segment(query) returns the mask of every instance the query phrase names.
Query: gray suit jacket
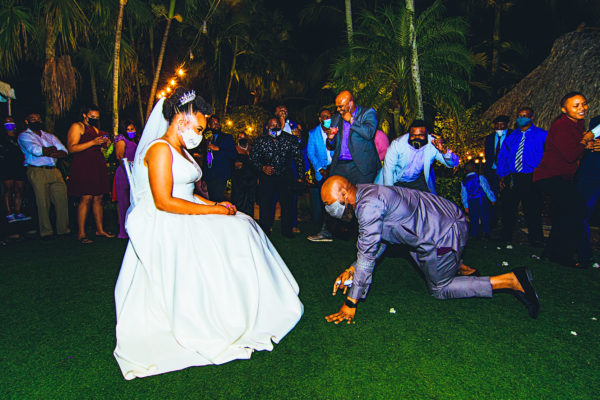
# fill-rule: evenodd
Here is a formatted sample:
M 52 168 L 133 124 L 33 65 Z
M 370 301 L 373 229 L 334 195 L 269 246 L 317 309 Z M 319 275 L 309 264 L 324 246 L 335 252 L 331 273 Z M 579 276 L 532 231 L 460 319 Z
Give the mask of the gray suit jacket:
M 352 157 L 357 167 L 363 175 L 367 175 L 371 173 L 375 173 L 381 168 L 381 164 L 374 141 L 377 128 L 377 116 L 374 109 L 357 106 L 357 112 L 353 124 L 351 125 L 348 146 Z M 338 127 L 338 133 L 335 138 L 335 151 L 332 158 L 331 170 L 334 170 L 340 154 L 341 148 L 343 128 L 343 120 L 339 113 L 333 116 L 331 124 L 332 127 Z

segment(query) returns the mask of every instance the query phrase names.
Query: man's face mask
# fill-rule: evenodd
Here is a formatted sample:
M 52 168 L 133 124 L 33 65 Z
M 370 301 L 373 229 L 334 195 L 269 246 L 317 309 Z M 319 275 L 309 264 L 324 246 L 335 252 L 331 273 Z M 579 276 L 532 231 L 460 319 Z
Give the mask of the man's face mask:
M 498 136 L 503 136 L 507 133 L 507 129 L 503 129 L 505 130 L 495 130 L 496 134 L 500 135 Z
M 423 147 L 428 143 L 428 139 L 426 135 L 425 137 L 417 137 L 409 138 L 409 144 L 416 149 L 419 149 Z
M 527 117 L 519 117 L 517 118 L 516 119 L 516 123 L 518 127 L 524 127 L 528 125 L 532 122 L 531 118 Z
M 16 124 L 13 122 L 8 122 L 4 123 L 4 128 L 8 131 L 14 131 L 16 127 Z
M 42 126 L 42 123 L 39 121 L 31 121 L 33 122 L 29 122 L 28 125 L 29 128 L 34 131 L 38 131 L 41 130 Z
M 269 132 L 273 137 L 279 136 L 281 132 L 281 130 L 277 128 L 273 128 L 275 129 L 270 129 Z
M 325 209 L 328 214 L 334 218 L 342 220 L 344 222 L 350 222 L 353 217 L 353 209 L 352 205 L 348 204 L 343 204 L 337 201 L 328 205 L 325 205 Z
M 323 122 L 323 127 L 327 129 L 329 129 L 331 126 L 331 119 L 329 118 L 330 119 L 325 119 Z

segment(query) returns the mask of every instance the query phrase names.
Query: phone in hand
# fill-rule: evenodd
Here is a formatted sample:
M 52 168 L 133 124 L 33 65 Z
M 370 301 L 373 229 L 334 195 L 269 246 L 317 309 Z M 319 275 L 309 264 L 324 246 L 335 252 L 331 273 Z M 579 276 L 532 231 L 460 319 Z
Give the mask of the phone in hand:
M 600 124 L 590 131 L 594 134 L 594 139 L 598 139 L 600 136 Z

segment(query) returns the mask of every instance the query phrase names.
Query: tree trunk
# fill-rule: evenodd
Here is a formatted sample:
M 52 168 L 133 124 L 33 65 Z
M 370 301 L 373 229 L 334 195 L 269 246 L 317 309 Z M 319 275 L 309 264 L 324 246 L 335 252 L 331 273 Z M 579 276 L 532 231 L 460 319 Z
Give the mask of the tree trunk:
M 163 37 L 161 47 L 155 71 L 150 93 L 148 100 L 145 121 L 149 118 L 153 106 L 158 84 L 161 69 L 165 51 L 172 18 L 167 19 L 167 25 Z
M 149 117 L 153 106 L 161 70 L 163 60 L 167 42 L 169 32 L 172 21 L 174 17 L 175 0 L 170 0 L 170 6 L 167 21 L 167 23 L 163 37 L 155 71 L 147 106 L 146 115 L 146 121 Z
M 353 40 L 353 26 L 352 19 L 351 0 L 345 0 L 345 10 L 346 22 L 347 38 L 350 49 L 352 48 Z
M 390 138 L 390 142 L 395 138 L 399 137 L 403 134 L 401 131 L 402 128 L 400 122 L 400 116 L 401 114 L 400 105 L 398 102 L 393 109 L 393 120 L 394 136 Z
M 51 22 L 47 20 L 46 25 L 45 56 L 45 68 L 56 63 L 56 50 L 55 46 L 57 38 L 55 30 Z M 50 132 L 54 131 L 55 120 L 56 116 L 55 109 L 53 106 L 51 96 L 46 93 L 45 96 L 45 129 Z M 42 87 L 45 87 L 44 83 L 42 83 Z M 45 73 L 44 78 L 45 80 Z
M 127 0 L 119 0 L 119 11 L 116 29 L 114 52 L 113 75 L 113 134 L 115 137 L 118 133 L 119 115 L 118 93 L 119 87 L 120 50 L 122 27 L 124 10 Z
M 89 69 L 90 67 L 90 81 L 92 96 L 92 100 L 93 104 L 97 106 L 99 104 L 96 84 L 95 73 L 94 65 L 90 63 Z
M 135 76 L 136 82 L 135 80 L 137 96 L 140 122 L 141 125 L 140 128 L 141 130 L 145 124 L 144 123 L 145 119 L 144 118 L 143 107 L 141 93 L 141 88 L 139 76 L 139 70 L 137 66 L 136 64 L 136 72 Z
M 495 14 L 494 19 L 493 35 L 492 42 L 492 48 L 491 71 L 491 76 L 492 80 L 495 78 L 498 71 L 499 60 L 498 53 L 500 42 L 500 25 L 501 19 L 502 5 L 497 3 L 495 4 L 494 10 Z
M 224 104 L 223 115 L 227 114 L 227 110 L 232 82 L 235 72 L 236 62 L 238 53 L 238 38 L 236 37 L 233 55 L 232 66 L 231 64 L 229 80 L 226 92 L 226 96 Z
M 423 119 L 424 115 L 424 111 L 422 93 L 422 89 L 420 76 L 418 54 L 416 32 L 414 24 L 414 14 L 415 16 L 414 0 L 406 0 L 406 7 L 410 14 L 410 24 L 409 28 L 410 32 L 411 52 L 411 71 L 413 87 L 417 105 L 417 119 Z
M 152 74 L 154 75 L 156 69 L 154 55 L 154 40 L 153 29 L 152 26 L 149 30 L 149 38 L 150 58 L 151 62 Z

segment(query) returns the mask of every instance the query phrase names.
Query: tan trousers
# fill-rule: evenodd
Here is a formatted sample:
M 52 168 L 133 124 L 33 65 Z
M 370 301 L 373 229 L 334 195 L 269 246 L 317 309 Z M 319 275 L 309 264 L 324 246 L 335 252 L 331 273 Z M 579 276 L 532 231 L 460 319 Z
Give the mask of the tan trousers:
M 57 234 L 66 234 L 70 232 L 69 227 L 67 188 L 62 176 L 57 168 L 50 169 L 31 167 L 27 167 L 27 176 L 33 188 L 35 194 L 37 206 L 39 223 L 39 231 L 41 237 L 52 235 L 53 231 L 49 215 L 51 202 L 54 206 L 56 215 L 56 230 Z

